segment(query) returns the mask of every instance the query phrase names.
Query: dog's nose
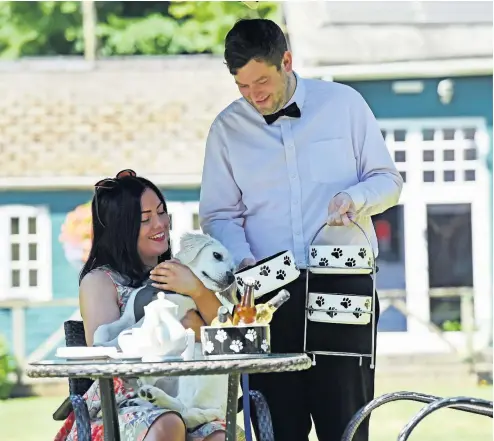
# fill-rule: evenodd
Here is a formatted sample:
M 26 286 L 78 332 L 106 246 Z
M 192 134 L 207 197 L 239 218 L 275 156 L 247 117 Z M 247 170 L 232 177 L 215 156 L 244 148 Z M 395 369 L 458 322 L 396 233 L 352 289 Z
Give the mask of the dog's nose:
M 228 284 L 232 284 L 235 280 L 235 277 L 233 273 L 229 271 L 226 274 L 227 278 L 227 282 Z

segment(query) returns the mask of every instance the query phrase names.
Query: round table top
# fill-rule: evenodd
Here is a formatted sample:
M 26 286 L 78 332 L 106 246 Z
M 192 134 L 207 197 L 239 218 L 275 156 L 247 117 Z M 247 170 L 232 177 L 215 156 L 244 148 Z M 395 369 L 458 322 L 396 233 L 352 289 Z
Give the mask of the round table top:
M 25 371 L 29 377 L 69 377 L 78 378 L 82 377 L 101 378 L 155 376 L 208 375 L 213 374 L 246 373 L 258 373 L 296 371 L 308 369 L 311 365 L 311 359 L 305 354 L 271 354 L 258 356 L 223 358 L 207 358 L 191 361 L 175 360 L 171 361 L 149 362 L 130 360 L 101 359 L 97 360 L 68 360 L 64 359 L 46 360 L 30 363 Z

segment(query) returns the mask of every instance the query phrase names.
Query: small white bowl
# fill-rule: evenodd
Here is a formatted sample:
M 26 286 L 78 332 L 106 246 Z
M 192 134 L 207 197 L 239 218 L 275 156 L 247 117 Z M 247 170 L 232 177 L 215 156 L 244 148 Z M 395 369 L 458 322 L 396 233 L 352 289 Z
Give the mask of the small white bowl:
M 373 256 L 371 247 L 364 245 L 310 245 L 309 258 L 310 272 L 318 274 L 368 274 L 372 272 L 373 268 Z
M 255 297 L 256 299 L 267 293 L 280 289 L 289 283 L 297 279 L 300 274 L 300 270 L 296 267 L 294 258 L 291 251 L 283 251 L 260 261 L 253 267 L 249 267 L 236 272 L 236 280 L 238 289 L 243 290 L 243 281 L 248 278 L 255 279 Z

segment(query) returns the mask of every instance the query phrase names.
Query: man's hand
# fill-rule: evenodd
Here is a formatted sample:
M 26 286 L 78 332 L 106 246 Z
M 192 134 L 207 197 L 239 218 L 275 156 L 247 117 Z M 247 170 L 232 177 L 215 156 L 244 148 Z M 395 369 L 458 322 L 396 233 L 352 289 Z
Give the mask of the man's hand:
M 249 257 L 243 259 L 238 266 L 237 271 L 249 267 L 257 265 L 255 259 Z
M 327 226 L 346 226 L 350 225 L 355 216 L 356 212 L 355 205 L 351 197 L 346 193 L 343 192 L 336 194 L 330 202 L 328 208 L 328 213 Z

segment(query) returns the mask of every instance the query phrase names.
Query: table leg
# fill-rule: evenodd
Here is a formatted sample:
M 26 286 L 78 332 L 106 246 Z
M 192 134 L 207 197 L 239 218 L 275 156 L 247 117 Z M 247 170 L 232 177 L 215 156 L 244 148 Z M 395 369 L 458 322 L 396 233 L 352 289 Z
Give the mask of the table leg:
M 100 378 L 99 380 L 101 400 L 102 416 L 104 432 L 104 441 L 120 441 L 120 434 L 118 416 L 115 397 L 113 378 Z
M 236 373 L 229 374 L 228 387 L 227 407 L 226 418 L 226 441 L 236 441 L 237 419 L 237 410 L 239 386 L 240 378 L 240 374 Z

